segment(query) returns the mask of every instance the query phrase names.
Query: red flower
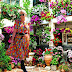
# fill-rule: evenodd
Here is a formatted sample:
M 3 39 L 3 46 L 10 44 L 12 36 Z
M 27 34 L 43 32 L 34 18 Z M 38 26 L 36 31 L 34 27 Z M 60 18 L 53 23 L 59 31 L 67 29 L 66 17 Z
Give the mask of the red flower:
M 46 53 L 46 48 L 45 51 Z
M 58 42 L 56 41 L 55 41 L 56 43 Z
M 53 42 L 54 44 L 54 41 Z
M 53 52 L 49 52 L 52 54 L 53 54 Z
M 55 39 L 56 39 L 56 38 L 55 37 Z
M 10 11 L 12 11 L 11 8 Z

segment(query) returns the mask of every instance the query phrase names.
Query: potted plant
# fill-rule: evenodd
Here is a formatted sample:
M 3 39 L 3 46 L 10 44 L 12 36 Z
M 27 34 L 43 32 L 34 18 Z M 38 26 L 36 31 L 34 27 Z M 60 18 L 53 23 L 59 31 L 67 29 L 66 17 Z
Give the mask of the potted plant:
M 59 68 L 61 72 L 65 72 L 69 71 L 69 69 L 67 65 L 61 65 L 57 68 Z
M 52 58 L 54 59 L 50 62 L 51 66 L 51 70 L 56 70 L 57 68 L 56 64 L 57 66 L 59 63 L 57 59 L 58 58 Z
M 4 49 L 5 45 L 4 43 L 1 43 L 0 48 L 0 53 L 1 53 L 0 57 L 1 55 L 0 59 L 1 57 L 0 62 L 0 66 L 2 70 L 6 69 L 7 70 L 11 70 L 11 64 L 8 63 L 11 61 L 11 60 L 9 56 L 5 55 L 6 54 L 6 50 Z
M 44 11 L 46 12 L 42 11 L 41 14 L 41 20 L 51 21 L 52 18 L 53 20 L 53 16 L 50 12 Z
M 45 51 L 44 56 L 45 54 L 44 59 L 47 66 L 50 66 L 50 63 L 52 59 L 52 53 L 53 53 L 51 49 L 45 49 Z
M 45 27 L 42 35 L 43 41 L 43 42 L 47 42 L 47 45 L 49 43 L 51 35 L 50 37 L 50 30 L 49 32 L 50 28 L 51 27 L 46 26 L 48 27 Z
M 42 61 L 43 68 L 45 68 L 46 64 L 45 66 L 45 61 Z
M 55 46 L 58 46 L 58 43 L 62 43 L 61 39 L 57 38 L 53 39 L 53 44 L 54 42 Z
M 42 56 L 38 58 L 39 64 L 41 68 L 42 66 L 42 62 L 44 61 L 44 57 Z

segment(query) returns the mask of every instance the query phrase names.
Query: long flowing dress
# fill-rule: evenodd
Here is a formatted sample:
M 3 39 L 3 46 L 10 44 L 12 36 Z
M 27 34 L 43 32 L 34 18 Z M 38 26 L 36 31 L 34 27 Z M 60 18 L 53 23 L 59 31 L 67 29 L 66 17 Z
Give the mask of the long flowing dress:
M 6 51 L 6 55 L 12 56 L 12 57 L 20 59 L 20 60 L 25 58 L 28 57 L 29 57 L 29 44 L 30 32 L 30 28 L 29 23 L 25 23 L 22 27 L 21 24 L 21 20 L 15 20 L 14 28 L 18 30 L 16 30 L 17 32 L 18 33 L 28 33 L 26 34 L 22 36 L 23 35 L 16 34 L 14 39 L 13 44 L 10 44 L 8 50 Z

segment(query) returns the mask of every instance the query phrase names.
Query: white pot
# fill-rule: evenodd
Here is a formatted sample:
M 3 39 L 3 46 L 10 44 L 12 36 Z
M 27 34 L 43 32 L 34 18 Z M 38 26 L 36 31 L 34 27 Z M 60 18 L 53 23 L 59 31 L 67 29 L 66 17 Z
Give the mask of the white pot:
M 52 71 L 56 71 L 57 70 L 57 66 L 55 65 L 51 65 L 51 69 Z

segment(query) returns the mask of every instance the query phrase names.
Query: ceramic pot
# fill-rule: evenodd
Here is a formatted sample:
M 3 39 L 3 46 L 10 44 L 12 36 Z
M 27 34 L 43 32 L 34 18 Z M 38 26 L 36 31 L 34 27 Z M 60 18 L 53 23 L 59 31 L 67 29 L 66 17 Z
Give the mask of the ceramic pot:
M 50 66 L 50 63 L 52 59 L 52 55 L 50 54 L 46 55 L 45 55 L 44 59 L 47 66 Z

